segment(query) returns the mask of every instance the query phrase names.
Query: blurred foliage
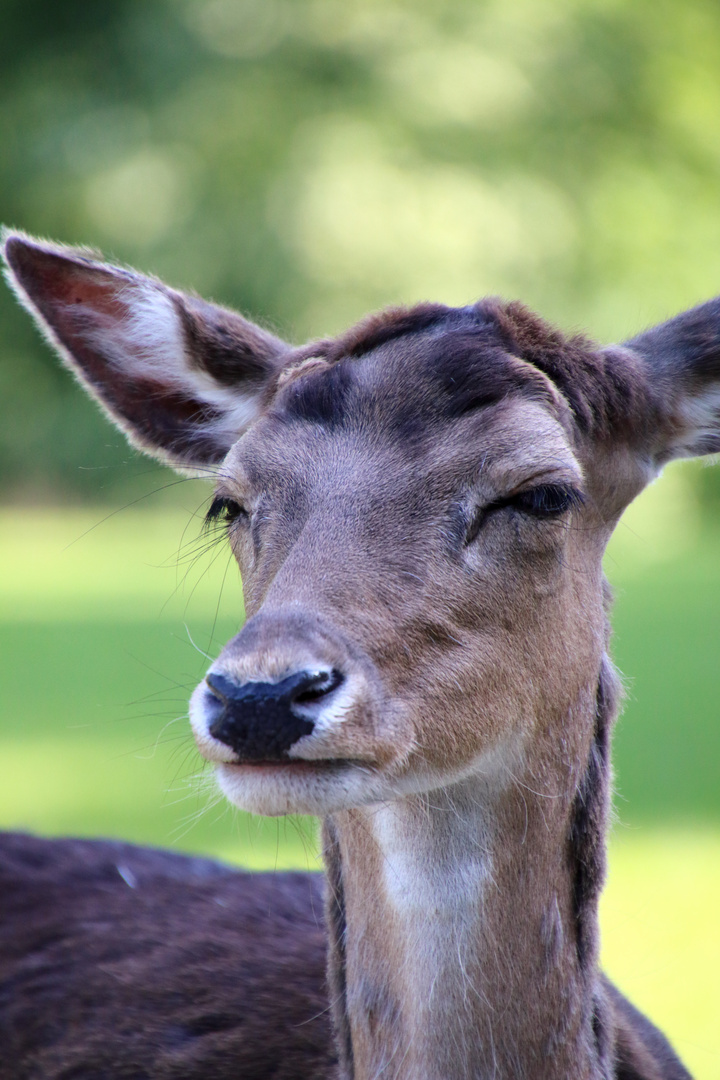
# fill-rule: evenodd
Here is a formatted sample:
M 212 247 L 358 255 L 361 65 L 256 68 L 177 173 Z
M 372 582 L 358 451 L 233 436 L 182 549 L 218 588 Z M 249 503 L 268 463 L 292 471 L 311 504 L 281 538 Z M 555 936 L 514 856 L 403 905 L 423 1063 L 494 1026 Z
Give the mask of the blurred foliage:
M 711 0 L 316 0 L 62 0 L 0 0 L 0 213 L 6 223 L 71 243 L 83 243 L 241 309 L 295 339 L 336 331 L 369 308 L 427 297 L 461 304 L 485 292 L 519 296 L 567 328 L 582 325 L 602 339 L 619 338 L 716 292 L 720 283 L 720 7 Z M 0 468 L 7 494 L 34 500 L 75 494 L 89 498 L 128 483 L 127 450 L 52 360 L 6 292 L 0 298 L 1 395 Z M 717 486 L 697 482 L 705 500 L 720 502 Z

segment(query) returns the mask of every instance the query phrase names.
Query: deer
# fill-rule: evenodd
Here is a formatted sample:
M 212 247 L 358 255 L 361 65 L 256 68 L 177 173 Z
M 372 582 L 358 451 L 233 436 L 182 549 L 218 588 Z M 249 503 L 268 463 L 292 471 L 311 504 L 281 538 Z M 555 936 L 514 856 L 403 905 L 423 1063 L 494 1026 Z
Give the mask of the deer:
M 621 688 L 609 654 L 610 591 L 602 571 L 602 553 L 626 506 L 674 459 L 720 451 L 720 300 L 712 300 L 615 346 L 558 331 L 521 304 L 490 297 L 457 309 L 437 302 L 387 309 L 339 335 L 295 347 L 236 313 L 82 250 L 7 232 L 3 242 L 10 284 L 63 361 L 135 447 L 181 471 L 214 477 L 208 520 L 222 525 L 240 568 L 248 620 L 214 660 L 190 701 L 190 723 L 200 754 L 214 765 L 219 787 L 234 805 L 258 815 L 312 814 L 321 818 L 324 875 L 253 875 L 125 846 L 121 853 L 100 842 L 13 837 L 14 934 L 25 906 L 54 942 L 72 925 L 71 984 L 87 977 L 88 951 L 111 955 L 122 987 L 104 987 L 115 1013 L 142 1000 L 149 1036 L 131 1073 L 120 1040 L 97 1073 L 80 1069 L 87 1042 L 107 1037 L 108 1015 L 96 1001 L 74 1022 L 71 1002 L 60 1011 L 68 1030 L 42 1035 L 77 1072 L 48 1065 L 42 1076 L 299 1076 L 359 1080 L 675 1080 L 690 1076 L 665 1038 L 599 970 L 598 900 L 604 883 L 612 783 L 610 744 Z M 28 1005 L 12 1023 L 16 1042 L 33 1008 L 34 983 L 16 974 L 43 934 L 31 925 L 7 963 Z M 143 998 L 155 964 L 137 938 L 162 944 L 164 994 Z M 204 1030 L 234 1034 L 199 1066 Z M 198 948 L 190 978 L 182 954 L 187 939 Z M 51 902 L 72 877 L 71 902 Z

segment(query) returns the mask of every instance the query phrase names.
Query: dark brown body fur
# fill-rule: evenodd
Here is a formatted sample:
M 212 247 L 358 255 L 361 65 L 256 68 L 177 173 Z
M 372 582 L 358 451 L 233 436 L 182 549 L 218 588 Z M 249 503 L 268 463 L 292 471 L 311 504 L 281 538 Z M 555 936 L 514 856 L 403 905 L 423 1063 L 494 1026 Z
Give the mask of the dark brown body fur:
M 110 841 L 46 840 L 18 834 L 0 836 L 0 1080 L 300 1080 L 331 1077 L 335 1058 L 324 978 L 323 876 L 297 873 L 250 875 L 212 862 Z

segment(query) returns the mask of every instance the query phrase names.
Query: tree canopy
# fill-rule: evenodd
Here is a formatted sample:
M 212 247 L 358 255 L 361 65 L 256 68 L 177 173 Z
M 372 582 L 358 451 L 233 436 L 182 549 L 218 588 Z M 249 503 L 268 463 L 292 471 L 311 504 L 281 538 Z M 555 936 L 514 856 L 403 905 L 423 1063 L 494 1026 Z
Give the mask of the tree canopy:
M 70 243 L 88 244 L 117 259 L 234 306 L 295 341 L 339 330 L 371 308 L 426 299 L 463 304 L 487 292 L 520 298 L 566 328 L 582 327 L 601 340 L 616 340 L 720 291 L 720 7 L 711 0 L 276 0 L 62 0 L 0 0 L 0 216 L 8 224 Z M 70 384 L 6 292 L 0 298 L 1 465 L 4 488 L 12 497 L 47 498 L 58 492 L 93 497 L 124 481 L 128 450 Z

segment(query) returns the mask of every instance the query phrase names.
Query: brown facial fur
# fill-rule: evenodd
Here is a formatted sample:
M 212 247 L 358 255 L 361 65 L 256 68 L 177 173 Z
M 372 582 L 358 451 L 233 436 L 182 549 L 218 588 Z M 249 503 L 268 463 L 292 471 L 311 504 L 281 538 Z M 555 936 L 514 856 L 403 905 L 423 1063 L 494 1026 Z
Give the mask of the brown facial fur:
M 376 686 L 375 700 L 347 713 L 327 755 L 362 761 L 367 791 L 352 787 L 349 802 L 324 789 L 329 881 L 330 975 L 343 1076 L 452 1077 L 469 1076 L 610 1077 L 616 1068 L 612 1013 L 597 985 L 597 903 L 604 876 L 604 844 L 610 793 L 609 737 L 618 697 L 609 660 L 600 556 L 619 511 L 648 478 L 648 460 L 631 446 L 657 427 L 658 407 L 642 364 L 595 350 L 583 339 L 565 340 L 519 306 L 489 302 L 461 314 L 428 307 L 365 324 L 336 343 L 308 348 L 259 421 L 227 458 L 218 492 L 248 507 L 251 520 L 229 531 L 243 573 L 250 627 L 272 626 L 261 650 L 250 646 L 244 630 L 220 658 L 219 666 L 252 679 L 293 666 L 276 628 L 284 612 L 301 610 L 326 623 L 369 664 L 363 676 Z M 546 483 L 572 485 L 584 501 L 558 520 L 534 520 L 501 506 L 515 491 Z M 462 541 L 472 505 L 495 507 L 470 545 Z M 449 896 L 433 874 L 449 849 Z M 400 893 L 420 893 L 407 912 L 389 880 L 396 871 Z M 317 810 L 296 787 L 285 805 Z M 226 777 L 226 791 L 243 805 L 245 788 Z M 610 443 L 612 424 L 630 438 Z
M 586 429 L 556 384 L 526 359 L 499 348 L 495 324 L 432 326 L 402 337 L 409 320 L 392 318 L 386 327 L 372 326 L 368 352 L 357 338 L 354 356 L 328 357 L 281 384 L 270 408 L 227 458 L 217 492 L 247 507 L 252 520 L 229 528 L 243 574 L 249 623 L 217 663 L 240 679 L 279 677 L 308 661 L 284 628 L 292 611 L 332 628 L 335 640 L 352 643 L 376 697 L 359 701 L 326 746 L 326 755 L 360 762 L 365 781 L 345 795 L 324 789 L 304 804 L 302 788 L 282 791 L 277 805 L 329 814 L 330 923 L 336 947 L 330 967 L 342 1059 L 347 1076 L 447 1077 L 481 1075 L 550 1077 L 611 1075 L 613 1048 L 593 1036 L 597 953 L 597 902 L 604 872 L 604 836 L 609 795 L 608 739 L 615 708 L 614 676 L 604 656 L 607 632 L 599 558 L 606 539 L 603 476 L 594 471 Z M 471 545 L 462 539 L 474 505 L 493 506 L 518 490 L 549 482 L 573 485 L 586 501 L 557 520 L 539 520 L 502 507 L 490 514 Z M 401 891 L 419 887 L 412 876 L 453 850 L 446 874 L 467 859 L 468 835 L 447 826 L 460 820 L 470 824 L 477 850 L 449 898 L 431 884 L 407 915 L 387 880 L 401 851 L 414 852 L 410 869 L 396 867 Z M 233 778 L 230 766 L 225 790 L 247 808 L 263 808 Z M 342 660 L 320 648 L 314 655 L 349 672 L 359 663 L 348 646 Z M 440 999 L 435 1025 L 427 1008 L 432 986 Z

